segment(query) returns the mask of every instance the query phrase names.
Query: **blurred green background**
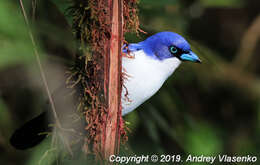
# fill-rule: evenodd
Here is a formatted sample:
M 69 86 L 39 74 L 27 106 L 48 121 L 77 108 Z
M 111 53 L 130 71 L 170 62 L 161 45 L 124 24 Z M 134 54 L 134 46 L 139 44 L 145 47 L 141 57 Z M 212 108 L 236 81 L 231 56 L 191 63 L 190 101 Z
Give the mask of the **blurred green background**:
M 174 31 L 184 36 L 191 44 L 194 51 L 203 60 L 202 64 L 183 63 L 175 72 L 157 94 L 135 111 L 125 117 L 130 131 L 128 135 L 129 139 L 126 147 L 122 151 L 130 155 L 153 154 L 182 154 L 184 159 L 188 154 L 199 155 L 208 155 L 215 156 L 219 154 L 225 154 L 237 156 L 244 155 L 260 156 L 260 67 L 258 63 L 260 59 L 260 0 L 141 0 L 139 6 L 139 15 L 141 27 L 148 34 L 141 34 L 139 38 L 134 34 L 126 34 L 126 39 L 129 43 L 140 41 L 157 32 L 164 31 Z M 27 151 L 18 151 L 10 146 L 9 139 L 13 131 L 27 121 L 41 112 L 46 101 L 45 94 L 31 43 L 18 2 L 13 2 L 6 0 L 0 0 L 0 164 L 13 165 L 31 165 L 56 163 L 50 150 L 48 160 L 42 158 L 45 154 L 50 145 L 48 140 L 36 147 Z M 31 20 L 34 22 L 33 30 L 44 66 L 47 77 L 51 75 L 56 77 L 52 70 L 57 65 L 62 68 L 69 67 L 76 50 L 70 25 L 72 20 L 66 9 L 71 5 L 66 0 L 48 0 L 43 2 L 39 0 L 26 0 L 25 5 Z M 84 164 L 84 160 L 68 160 L 67 164 Z M 57 163 L 65 165 L 66 161 Z

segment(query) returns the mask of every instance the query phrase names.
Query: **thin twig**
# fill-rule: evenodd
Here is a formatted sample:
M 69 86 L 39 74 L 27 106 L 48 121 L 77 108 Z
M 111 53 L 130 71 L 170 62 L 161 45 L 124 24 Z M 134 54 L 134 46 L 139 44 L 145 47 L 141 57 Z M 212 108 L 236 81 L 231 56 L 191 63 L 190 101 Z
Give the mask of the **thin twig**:
M 20 4 L 22 9 L 23 14 L 26 24 L 28 27 L 28 32 L 33 45 L 34 55 L 35 53 L 36 58 L 40 71 L 41 76 L 47 93 L 49 101 L 50 101 L 51 107 L 52 108 L 55 119 L 57 122 L 58 124 L 59 122 L 56 111 L 55 105 L 49 89 L 45 74 L 41 63 L 38 51 L 36 47 L 36 44 L 33 36 L 29 26 L 29 22 L 24 8 L 22 0 L 20 0 Z
M 28 28 L 28 32 L 32 43 L 33 45 L 34 54 L 35 54 L 37 62 L 39 67 L 42 80 L 43 80 L 44 86 L 46 90 L 48 97 L 49 100 L 51 105 L 51 109 L 52 109 L 55 120 L 58 127 L 58 128 L 62 128 L 59 120 L 57 115 L 55 106 L 54 101 L 51 94 L 47 81 L 46 76 L 44 72 L 40 58 L 36 45 L 32 32 L 30 28 L 30 27 L 27 15 L 25 9 L 23 5 L 23 1 L 21 0 L 19 0 L 22 11 L 25 21 L 26 24 Z M 67 148 L 71 155 L 73 155 L 73 153 L 67 141 L 65 140 L 64 142 Z
M 37 0 L 32 0 L 32 21 L 35 21 L 36 17 L 36 10 L 37 4 Z

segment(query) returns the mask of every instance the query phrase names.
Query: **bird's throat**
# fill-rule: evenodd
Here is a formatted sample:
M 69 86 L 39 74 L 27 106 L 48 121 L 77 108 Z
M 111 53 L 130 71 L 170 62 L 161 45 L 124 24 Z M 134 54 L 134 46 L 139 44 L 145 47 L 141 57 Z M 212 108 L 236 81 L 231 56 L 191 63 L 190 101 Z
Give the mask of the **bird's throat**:
M 172 58 L 166 59 L 162 61 L 158 60 L 146 55 L 142 50 L 133 53 L 134 58 L 123 57 L 122 62 L 123 68 L 123 72 L 127 72 L 124 74 L 127 75 L 124 79 L 124 84 L 125 88 L 123 88 L 122 93 L 122 103 L 123 109 L 122 113 L 124 115 L 132 111 L 156 93 L 161 87 L 165 81 L 174 71 L 181 63 L 177 58 Z

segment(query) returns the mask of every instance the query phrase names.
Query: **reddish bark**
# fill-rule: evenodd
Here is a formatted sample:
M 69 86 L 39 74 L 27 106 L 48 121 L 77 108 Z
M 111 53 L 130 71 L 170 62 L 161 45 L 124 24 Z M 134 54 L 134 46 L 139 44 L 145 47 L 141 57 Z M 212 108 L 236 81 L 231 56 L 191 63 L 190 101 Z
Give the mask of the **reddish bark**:
M 78 62 L 80 63 L 74 67 L 75 73 L 75 78 L 79 84 L 79 88 L 83 89 L 79 98 L 80 100 L 80 107 L 86 116 L 86 135 L 84 149 L 85 153 L 94 153 L 98 160 L 106 159 L 110 155 L 119 152 L 120 137 L 122 137 L 122 142 L 126 142 L 127 138 L 123 120 L 121 116 L 121 87 L 123 79 L 121 73 L 121 49 L 123 38 L 123 33 L 128 32 L 139 32 L 139 23 L 137 13 L 137 0 L 77 0 L 71 8 L 71 12 L 73 16 L 73 28 L 76 32 L 76 36 L 79 40 L 82 46 L 83 56 L 79 56 Z M 80 65 L 84 63 L 86 65 Z
M 111 155 L 117 153 L 119 148 L 120 142 L 120 134 L 119 130 L 120 126 L 121 110 L 121 56 L 121 50 L 123 35 L 123 22 L 122 18 L 123 14 L 122 9 L 123 11 L 123 5 L 121 0 L 110 0 L 111 8 L 111 34 L 109 56 L 106 56 L 106 64 L 105 68 L 107 75 L 105 75 L 108 84 L 107 88 L 108 88 L 107 92 L 108 109 L 104 125 L 104 129 L 102 137 L 102 147 L 104 158 L 108 158 Z

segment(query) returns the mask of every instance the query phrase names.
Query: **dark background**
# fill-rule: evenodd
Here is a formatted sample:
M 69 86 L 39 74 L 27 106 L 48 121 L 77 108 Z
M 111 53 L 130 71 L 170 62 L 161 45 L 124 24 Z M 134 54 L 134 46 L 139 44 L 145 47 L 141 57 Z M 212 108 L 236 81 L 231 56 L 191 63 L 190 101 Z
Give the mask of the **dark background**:
M 130 155 L 153 154 L 181 154 L 184 158 L 187 154 L 215 156 L 219 154 L 225 154 L 237 156 L 242 155 L 260 156 L 260 74 L 259 60 L 260 44 L 259 40 L 260 34 L 260 0 L 254 0 L 140 0 L 139 7 L 139 15 L 141 27 L 148 34 L 142 34 L 138 37 L 134 34 L 126 34 L 126 40 L 130 42 L 138 42 L 157 32 L 164 31 L 173 31 L 182 35 L 191 43 L 193 51 L 202 59 L 203 64 L 184 63 L 179 67 L 157 94 L 139 108 L 125 117 L 130 131 L 127 146 L 123 151 Z M 51 164 L 57 154 L 54 149 L 50 150 L 50 139 L 38 146 L 27 151 L 18 151 L 10 146 L 9 139 L 13 131 L 24 123 L 41 112 L 46 102 L 46 98 L 36 60 L 33 54 L 33 48 L 18 4 L 7 0 L 0 0 L 0 164 L 19 165 Z M 46 74 L 52 85 L 52 92 L 59 86 L 59 80 L 55 78 L 60 73 L 64 74 L 70 65 L 75 53 L 75 44 L 70 26 L 71 18 L 66 11 L 70 4 L 62 0 L 36 1 L 36 15 L 31 9 L 31 1 L 25 1 L 27 10 L 36 17 L 37 22 L 33 28 L 37 41 Z M 81 161 L 76 161 L 81 165 Z

